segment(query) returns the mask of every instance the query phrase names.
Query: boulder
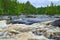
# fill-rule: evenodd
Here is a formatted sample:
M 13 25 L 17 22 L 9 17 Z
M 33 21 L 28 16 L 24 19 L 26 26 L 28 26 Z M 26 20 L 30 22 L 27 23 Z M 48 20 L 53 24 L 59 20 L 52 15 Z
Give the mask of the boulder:
M 60 19 L 55 21 L 51 24 L 54 26 L 56 26 L 60 27 Z

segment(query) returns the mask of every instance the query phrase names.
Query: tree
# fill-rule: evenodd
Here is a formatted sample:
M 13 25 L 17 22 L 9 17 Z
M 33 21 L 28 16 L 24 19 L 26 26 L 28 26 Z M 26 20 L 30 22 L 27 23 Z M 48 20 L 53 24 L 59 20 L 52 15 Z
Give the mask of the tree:
M 4 15 L 7 15 L 10 5 L 10 0 L 2 0 L 2 4 L 3 10 Z

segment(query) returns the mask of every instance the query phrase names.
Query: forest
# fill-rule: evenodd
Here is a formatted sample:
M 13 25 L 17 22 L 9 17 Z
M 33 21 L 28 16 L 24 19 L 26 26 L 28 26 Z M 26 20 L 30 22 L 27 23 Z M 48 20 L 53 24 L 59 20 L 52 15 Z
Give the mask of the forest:
M 28 0 L 26 3 L 21 3 L 16 0 L 0 0 L 0 15 L 22 15 L 20 14 L 28 15 L 33 14 L 31 15 L 35 14 L 38 15 L 36 14 L 40 14 L 53 15 L 60 15 L 60 5 L 57 6 L 53 4 L 53 3 L 52 1 L 49 7 L 47 4 L 47 7 L 37 7 L 39 8 L 34 7 Z

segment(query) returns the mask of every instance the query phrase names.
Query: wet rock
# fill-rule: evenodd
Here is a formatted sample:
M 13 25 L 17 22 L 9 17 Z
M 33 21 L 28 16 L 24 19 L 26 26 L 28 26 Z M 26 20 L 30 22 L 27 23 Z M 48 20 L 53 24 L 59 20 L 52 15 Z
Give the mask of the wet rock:
M 55 21 L 51 24 L 54 26 L 56 26 L 60 27 L 60 19 Z

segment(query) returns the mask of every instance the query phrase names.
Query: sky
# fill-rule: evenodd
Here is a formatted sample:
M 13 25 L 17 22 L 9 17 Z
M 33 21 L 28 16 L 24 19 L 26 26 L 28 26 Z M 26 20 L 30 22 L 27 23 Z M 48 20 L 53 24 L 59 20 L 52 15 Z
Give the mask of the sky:
M 40 6 L 45 7 L 46 7 L 46 6 L 51 4 L 52 1 L 54 4 L 55 5 L 60 5 L 60 0 L 18 0 L 20 3 L 26 3 L 28 1 L 34 6 L 37 7 L 42 7 Z

